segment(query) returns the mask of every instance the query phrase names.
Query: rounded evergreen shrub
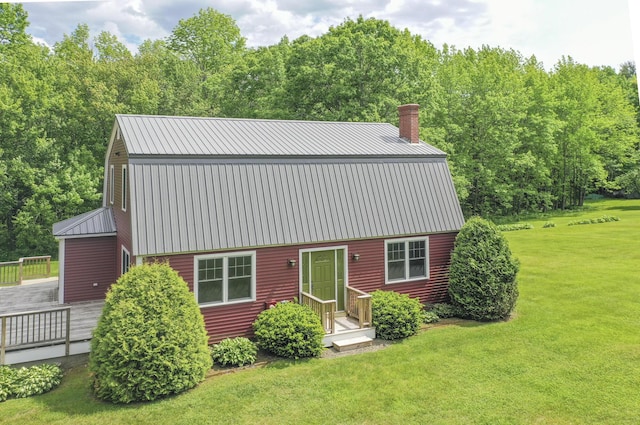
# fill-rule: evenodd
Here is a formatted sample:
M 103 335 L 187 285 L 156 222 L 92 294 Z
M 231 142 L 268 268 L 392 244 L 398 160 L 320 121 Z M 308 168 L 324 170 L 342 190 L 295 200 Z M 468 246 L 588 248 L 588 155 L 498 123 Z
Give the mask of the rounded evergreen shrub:
M 422 305 L 418 299 L 410 298 L 408 295 L 390 291 L 375 290 L 371 295 L 372 299 L 372 321 L 376 331 L 376 337 L 388 340 L 393 340 L 415 335 L 419 329 L 424 317 Z
M 93 374 L 93 391 L 98 398 L 116 403 L 153 400 L 171 394 L 179 393 L 193 387 L 203 380 L 212 363 L 204 321 L 194 296 L 189 290 L 185 281 L 168 264 L 152 264 L 133 267 L 112 286 L 107 294 L 104 307 L 91 341 L 90 369 Z
M 319 356 L 324 348 L 322 340 L 325 333 L 319 318 L 309 307 L 291 302 L 277 304 L 272 308 L 262 311 L 258 316 L 253 325 L 258 347 L 281 357 L 297 359 L 301 358 Z
M 222 366 L 240 366 L 252 364 L 256 361 L 257 349 L 256 345 L 248 339 L 243 337 L 238 337 L 232 339 L 228 338 L 223 340 L 219 343 L 211 347 L 211 355 L 214 362 Z
M 504 319 L 509 316 L 515 305 L 518 295 L 516 277 L 519 267 L 517 260 L 513 258 L 506 239 L 493 223 L 478 217 L 474 217 L 467 221 L 456 238 L 451 263 L 450 272 L 449 295 L 453 306 L 459 310 L 463 317 L 484 321 Z

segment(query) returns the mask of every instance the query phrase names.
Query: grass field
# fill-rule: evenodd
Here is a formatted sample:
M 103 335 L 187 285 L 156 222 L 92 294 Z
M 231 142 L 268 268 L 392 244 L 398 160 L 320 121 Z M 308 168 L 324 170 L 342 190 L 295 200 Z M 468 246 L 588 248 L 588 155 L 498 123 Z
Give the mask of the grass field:
M 415 337 L 376 352 L 345 357 L 294 362 L 280 361 L 268 366 L 210 378 L 190 392 L 154 403 L 118 406 L 97 401 L 91 397 L 87 370 L 81 366 L 68 372 L 59 388 L 46 395 L 0 403 L 0 424 L 235 424 L 578 424 L 638 424 L 640 413 L 640 201 L 599 201 L 580 213 L 533 222 L 535 229 L 504 233 L 521 263 L 520 296 L 512 321 L 482 324 L 473 322 L 430 328 Z M 619 222 L 573 226 L 566 223 L 581 218 L 594 218 L 606 214 L 621 217 Z M 544 221 L 555 221 L 556 228 L 542 229 Z

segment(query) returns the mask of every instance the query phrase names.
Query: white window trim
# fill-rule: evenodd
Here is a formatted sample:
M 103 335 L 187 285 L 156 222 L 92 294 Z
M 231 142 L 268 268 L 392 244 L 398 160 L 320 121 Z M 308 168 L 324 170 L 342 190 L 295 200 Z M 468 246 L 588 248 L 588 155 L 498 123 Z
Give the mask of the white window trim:
M 124 245 L 122 245 L 121 248 L 121 275 L 125 274 L 130 268 L 131 266 L 131 259 L 130 252 L 126 249 Z M 129 260 L 129 264 L 126 271 L 124 269 L 124 256 L 125 252 Z
M 218 254 L 207 254 L 194 256 L 193 292 L 195 296 L 196 302 L 198 302 L 198 292 L 199 284 L 198 280 L 199 272 L 199 261 L 201 260 L 221 258 L 223 259 L 223 302 L 212 302 L 199 304 L 200 307 L 210 307 L 237 304 L 251 302 L 255 302 L 256 298 L 256 251 L 239 251 L 237 252 L 230 252 Z M 251 297 L 230 301 L 226 301 L 228 296 L 228 257 L 240 257 L 242 256 L 251 256 L 252 260 L 251 268 Z
M 342 249 L 343 251 L 344 277 L 344 281 L 345 299 L 346 301 L 346 293 L 348 285 L 349 271 L 349 245 L 341 245 L 339 246 L 329 246 L 312 248 L 302 249 L 299 250 L 298 260 L 299 276 L 299 293 L 301 293 L 303 288 L 303 253 L 309 253 L 323 251 L 329 251 L 331 250 L 336 251 Z M 335 281 L 337 286 L 337 268 L 336 266 L 335 275 Z M 337 254 L 336 259 L 337 261 Z
M 113 205 L 114 203 L 114 199 L 115 187 L 114 189 L 115 181 L 115 177 L 114 164 L 110 165 L 109 185 L 110 195 L 110 204 Z
M 392 239 L 386 239 L 384 242 L 384 257 L 385 279 L 385 284 L 394 284 L 418 281 L 421 280 L 426 280 L 430 278 L 430 267 L 429 244 L 429 240 L 428 236 L 418 236 L 420 237 L 415 237 Z M 388 243 L 405 243 L 405 253 L 408 253 L 405 257 L 405 276 L 409 276 L 409 268 L 408 245 L 410 241 L 425 241 L 425 276 L 421 276 L 412 278 L 393 280 L 389 280 L 388 273 Z
M 128 176 L 127 165 L 123 165 L 121 172 L 121 180 L 122 178 L 121 185 L 121 207 L 122 211 L 127 212 L 127 197 L 129 188 L 128 185 Z

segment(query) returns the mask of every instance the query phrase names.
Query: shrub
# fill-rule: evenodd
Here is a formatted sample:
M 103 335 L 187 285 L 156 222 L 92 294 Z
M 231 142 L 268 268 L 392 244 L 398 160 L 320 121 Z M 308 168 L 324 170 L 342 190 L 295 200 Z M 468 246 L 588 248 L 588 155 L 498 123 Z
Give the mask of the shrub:
M 231 339 L 228 338 L 223 340 L 219 343 L 211 347 L 211 355 L 214 362 L 222 366 L 242 366 L 252 364 L 256 361 L 257 349 L 256 345 L 247 338 L 239 337 Z
M 98 398 L 118 403 L 153 400 L 167 395 L 181 392 L 193 387 L 204 378 L 212 363 L 203 319 L 193 294 L 189 290 L 185 281 L 166 264 L 153 264 L 133 267 L 112 286 L 107 294 L 104 307 L 91 341 L 90 369 L 93 373 L 93 390 Z
M 512 256 L 507 241 L 494 224 L 476 216 L 467 221 L 456 238 L 451 260 L 449 291 L 451 302 L 465 317 L 477 320 L 494 320 L 507 318 L 514 307 L 518 294 L 516 278 L 519 267 L 518 263 Z
M 265 310 L 259 314 L 253 325 L 258 347 L 281 357 L 297 359 L 307 357 L 312 357 L 320 355 L 324 347 L 322 341 L 325 333 L 319 317 L 308 307 L 296 303 L 288 302 L 276 304 L 273 308 Z
M 8 366 L 0 366 L 0 401 L 4 401 L 11 397 L 22 398 L 47 392 L 56 387 L 60 384 L 63 376 L 62 371 L 59 366 L 51 364 L 44 364 L 25 368 L 15 369 Z
M 436 323 L 440 320 L 440 318 L 437 314 L 432 311 L 424 311 L 423 314 L 423 321 L 425 324 Z
M 459 316 L 459 312 L 457 310 L 453 305 L 446 303 L 438 303 L 427 306 L 427 311 L 433 312 L 435 314 L 441 319 L 444 319 Z
M 376 330 L 376 337 L 388 340 L 392 340 L 404 338 L 416 334 L 423 320 L 423 309 L 418 299 L 414 299 L 405 294 L 401 294 L 391 291 L 376 290 L 371 294 L 372 300 L 372 320 Z
M 568 226 L 580 225 L 589 224 L 593 224 L 604 223 L 608 222 L 619 221 L 619 217 L 613 216 L 604 215 L 604 216 L 598 218 L 578 220 L 576 221 L 572 221 L 568 223 Z
M 555 227 L 555 223 L 553 222 L 545 222 L 545 225 L 544 223 L 543 228 L 551 228 Z
M 532 224 L 528 223 L 517 223 L 515 224 L 508 224 L 498 225 L 498 230 L 503 231 L 515 231 L 520 230 L 533 229 L 534 227 Z

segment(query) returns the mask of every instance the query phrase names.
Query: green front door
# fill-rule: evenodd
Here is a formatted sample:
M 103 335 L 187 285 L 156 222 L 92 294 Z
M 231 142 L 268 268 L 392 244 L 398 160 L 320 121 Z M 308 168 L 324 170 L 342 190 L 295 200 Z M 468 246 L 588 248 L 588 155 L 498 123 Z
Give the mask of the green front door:
M 337 311 L 344 310 L 344 249 L 330 249 L 332 250 L 314 251 L 302 252 L 302 287 L 303 291 L 312 293 L 310 294 L 322 300 L 337 300 Z
M 335 258 L 335 251 L 331 250 L 329 251 L 323 251 L 311 252 L 311 294 L 323 300 L 329 300 L 336 299 Z

